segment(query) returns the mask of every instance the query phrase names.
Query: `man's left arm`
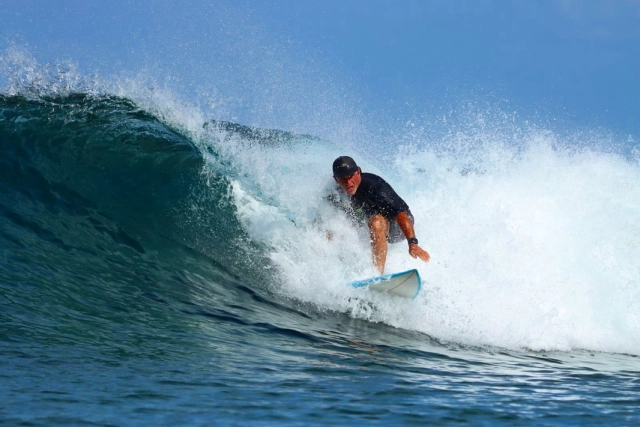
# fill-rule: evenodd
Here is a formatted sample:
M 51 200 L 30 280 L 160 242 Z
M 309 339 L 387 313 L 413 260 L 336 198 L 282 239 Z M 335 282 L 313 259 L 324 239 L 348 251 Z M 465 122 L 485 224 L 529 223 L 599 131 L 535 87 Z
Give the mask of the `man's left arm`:
M 406 212 L 400 212 L 396 217 L 396 221 L 400 227 L 408 241 L 416 238 L 412 220 Z M 429 262 L 430 256 L 427 251 L 423 250 L 417 243 L 409 243 L 409 253 L 414 259 L 418 257 L 425 262 Z

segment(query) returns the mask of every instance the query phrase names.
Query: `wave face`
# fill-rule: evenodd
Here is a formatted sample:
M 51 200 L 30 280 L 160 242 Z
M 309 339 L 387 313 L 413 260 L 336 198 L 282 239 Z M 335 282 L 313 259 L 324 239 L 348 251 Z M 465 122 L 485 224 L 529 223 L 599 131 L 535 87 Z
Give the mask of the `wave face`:
M 197 289 L 204 285 L 200 275 L 206 275 L 213 289 L 225 293 L 251 280 L 265 280 L 264 261 L 251 245 L 236 218 L 228 178 L 211 171 L 203 173 L 203 156 L 190 140 L 124 99 L 106 96 L 73 95 L 32 100 L 18 96 L 0 96 L 0 149 L 3 154 L 0 164 L 0 240 L 3 251 L 0 274 L 3 291 L 4 320 L 15 327 L 4 338 L 21 342 L 36 339 L 60 339 L 61 329 L 68 335 L 105 334 L 105 328 L 88 328 L 84 321 L 94 324 L 102 319 L 112 327 L 126 321 L 140 324 L 146 314 L 163 320 L 169 313 L 148 308 L 139 296 L 162 302 L 183 300 L 186 283 Z M 31 320 L 15 323 L 24 316 Z M 101 342 L 109 339 L 96 337 Z
M 369 401 L 410 399 L 376 416 L 391 423 L 415 421 L 416 416 L 451 420 L 466 397 L 445 410 L 426 401 L 422 389 L 408 386 L 412 382 L 483 396 L 506 364 L 525 385 L 513 392 L 525 401 L 541 387 L 564 394 L 569 402 L 602 396 L 635 375 L 640 347 L 639 302 L 640 167 L 635 159 L 601 149 L 567 148 L 552 135 L 533 131 L 509 140 L 453 132 L 437 143 L 415 137 L 391 156 L 367 152 L 344 153 L 338 146 L 313 137 L 212 120 L 112 94 L 7 94 L 0 96 L 0 340 L 5 362 L 14 368 L 1 375 L 16 386 L 5 398 L 8 407 L 25 408 L 34 396 L 48 395 L 34 419 L 18 410 L 7 412 L 8 420 L 49 424 L 145 422 L 143 410 L 153 407 L 162 422 L 199 423 L 197 414 L 182 412 L 179 394 L 220 403 L 225 407 L 195 406 L 224 423 L 239 419 L 278 421 L 309 418 L 325 404 L 341 408 L 329 422 L 341 423 L 341 410 L 367 414 L 371 405 L 336 404 L 334 390 L 341 383 L 349 395 L 366 394 Z M 425 290 L 413 303 L 346 287 L 344 282 L 373 275 L 366 234 L 323 203 L 323 195 L 331 180 L 329 165 L 340 154 L 352 154 L 364 170 L 383 175 L 411 205 L 420 241 L 433 257 L 428 265 L 411 259 L 402 244 L 390 247 L 387 271 L 418 268 L 425 281 Z M 469 420 L 486 420 L 495 403 L 478 398 Z M 347 379 L 373 367 L 377 385 Z M 275 414 L 259 403 L 271 400 L 276 392 L 285 412 Z M 465 377 L 470 383 L 459 389 L 450 380 L 451 375 Z M 638 390 L 624 386 L 614 398 L 626 399 Z M 593 369 L 617 373 L 591 378 Z M 591 395 L 581 396 L 583 383 L 592 385 Z M 596 362 L 589 359 L 592 351 L 605 352 Z M 378 372 L 380 359 L 394 369 Z M 67 415 L 55 412 L 62 398 Z M 113 407 L 129 415 L 113 418 Z M 306 390 L 295 398 L 286 390 Z M 172 402 L 164 410 L 157 400 Z M 330 228 L 335 239 L 325 239 Z
M 137 253 L 145 253 L 138 240 L 146 238 L 162 238 L 204 253 L 232 271 L 236 263 L 228 260 L 238 253 L 232 250 L 218 251 L 219 246 L 234 247 L 233 241 L 242 235 L 230 197 L 228 179 L 213 172 L 203 175 L 203 158 L 199 151 L 189 139 L 161 123 L 129 101 L 113 97 L 91 97 L 84 94 L 65 97 L 31 100 L 19 97 L 2 97 L 2 151 L 8 154 L 3 158 L 4 210 L 8 218 L 30 218 L 31 229 L 18 222 L 10 235 L 11 241 L 21 241 L 28 237 L 22 234 L 38 230 L 45 234 L 33 236 L 36 243 L 44 243 L 39 237 L 48 236 L 44 241 L 60 243 L 62 249 L 92 248 L 98 243 L 104 245 L 104 230 L 111 229 L 112 243 L 128 245 Z M 89 235 L 77 236 L 67 230 L 79 231 L 69 223 L 67 227 L 51 226 L 61 219 L 72 221 L 71 217 Z M 122 228 L 130 230 L 136 236 L 128 235 Z M 103 216 L 95 223 L 94 214 Z

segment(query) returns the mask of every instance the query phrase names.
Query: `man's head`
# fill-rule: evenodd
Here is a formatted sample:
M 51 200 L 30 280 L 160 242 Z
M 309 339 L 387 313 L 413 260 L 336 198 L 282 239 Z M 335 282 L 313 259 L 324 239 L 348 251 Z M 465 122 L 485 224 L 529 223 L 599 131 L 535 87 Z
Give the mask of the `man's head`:
M 340 156 L 333 163 L 333 175 L 335 180 L 346 193 L 350 196 L 352 196 L 356 193 L 357 189 L 361 182 L 361 170 L 352 158 L 347 156 Z

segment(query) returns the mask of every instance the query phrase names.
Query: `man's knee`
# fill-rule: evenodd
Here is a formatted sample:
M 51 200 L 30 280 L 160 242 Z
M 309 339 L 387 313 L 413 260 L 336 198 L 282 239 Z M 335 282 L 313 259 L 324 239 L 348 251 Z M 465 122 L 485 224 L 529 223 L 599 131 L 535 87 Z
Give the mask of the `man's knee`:
M 377 234 L 382 233 L 386 236 L 388 233 L 389 228 L 389 224 L 387 220 L 383 215 L 377 214 L 372 217 L 369 221 L 369 228 L 371 232 Z

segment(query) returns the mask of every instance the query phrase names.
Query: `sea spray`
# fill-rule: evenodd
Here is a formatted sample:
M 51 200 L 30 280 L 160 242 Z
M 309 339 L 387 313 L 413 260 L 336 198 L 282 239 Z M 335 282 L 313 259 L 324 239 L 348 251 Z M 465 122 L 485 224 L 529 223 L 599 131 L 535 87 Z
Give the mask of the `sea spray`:
M 557 135 L 541 131 L 513 144 L 487 142 L 468 151 L 446 152 L 430 146 L 399 151 L 393 165 L 369 158 L 366 153 L 352 153 L 364 170 L 378 173 L 389 180 L 409 204 L 416 218 L 416 231 L 423 247 L 431 253 L 432 259 L 427 265 L 409 258 L 405 244 L 391 245 L 386 272 L 418 267 L 425 281 L 425 289 L 417 301 L 412 303 L 355 292 L 343 284 L 349 280 L 373 275 L 367 233 L 353 228 L 340 214 L 326 207 L 322 196 L 332 181 L 328 166 L 336 155 L 345 154 L 329 145 L 323 151 L 302 145 L 254 148 L 234 157 L 243 171 L 244 180 L 253 183 L 258 198 L 268 199 L 271 209 L 262 213 L 239 209 L 251 236 L 271 247 L 271 258 L 283 273 L 282 291 L 326 309 L 342 311 L 351 309 L 354 295 L 374 301 L 376 311 L 363 313 L 369 320 L 386 322 L 398 327 L 420 331 L 442 339 L 464 343 L 541 350 L 584 349 L 637 354 L 640 347 L 640 318 L 634 309 L 640 301 L 637 260 L 640 255 L 637 239 L 640 229 L 640 166 L 620 154 L 559 144 Z M 285 220 L 291 211 L 297 213 L 297 226 Z M 326 230 L 333 229 L 334 239 L 326 239 Z

